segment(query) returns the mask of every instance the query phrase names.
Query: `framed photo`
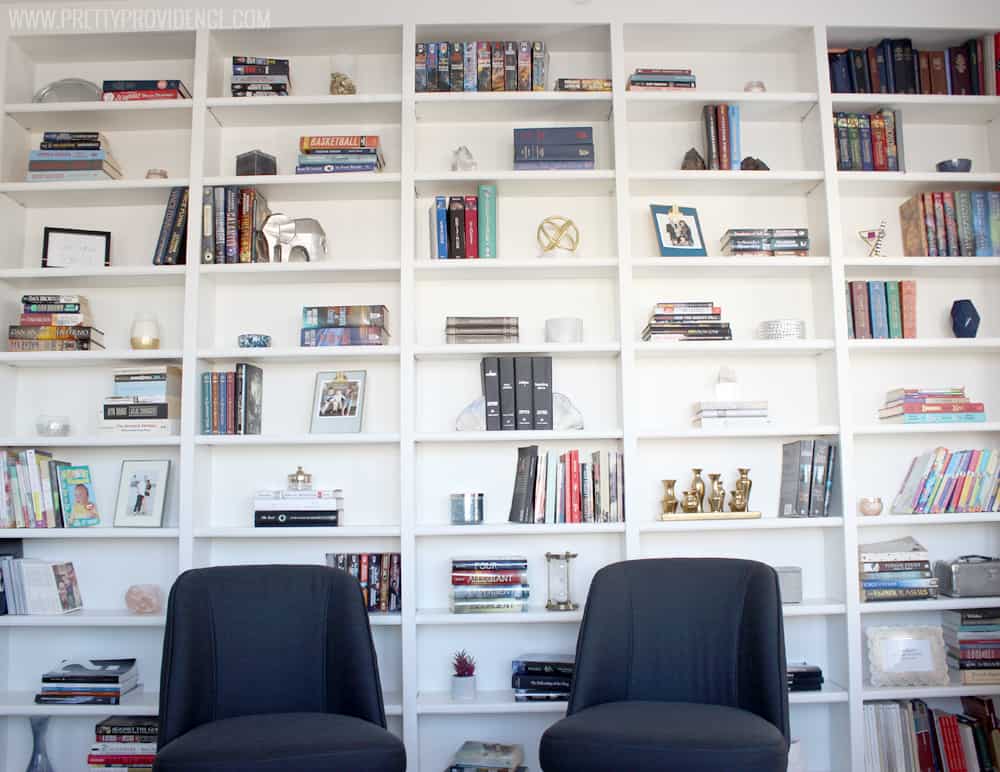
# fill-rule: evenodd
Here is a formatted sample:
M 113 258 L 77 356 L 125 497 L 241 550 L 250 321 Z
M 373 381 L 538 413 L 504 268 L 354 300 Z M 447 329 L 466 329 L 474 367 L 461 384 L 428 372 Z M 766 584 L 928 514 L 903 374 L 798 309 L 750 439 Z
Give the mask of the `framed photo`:
M 915 626 L 911 627 L 871 627 L 866 630 L 871 685 L 877 687 L 935 686 L 949 685 L 949 678 L 942 627 L 938 626 Z
M 42 256 L 42 268 L 90 268 L 110 266 L 110 249 L 111 233 L 106 231 L 88 230 L 65 228 L 45 227 L 44 232 Z
M 339 433 L 360 432 L 362 424 L 366 379 L 366 370 L 344 371 L 321 372 L 317 374 L 311 423 L 311 432 L 316 433 Z
M 665 205 L 651 204 L 650 207 L 661 256 L 703 256 L 707 255 L 696 208 L 691 207 L 683 207 L 676 205 Z
M 170 465 L 170 460 L 142 460 L 123 460 L 116 500 L 114 520 L 114 527 L 161 527 L 163 515 L 165 497 Z

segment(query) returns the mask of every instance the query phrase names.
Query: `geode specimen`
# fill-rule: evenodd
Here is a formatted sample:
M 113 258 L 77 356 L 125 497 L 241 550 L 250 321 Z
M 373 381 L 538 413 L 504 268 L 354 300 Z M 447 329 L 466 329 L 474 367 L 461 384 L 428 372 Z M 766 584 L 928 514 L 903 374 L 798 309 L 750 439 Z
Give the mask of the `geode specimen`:
M 745 170 L 753 170 L 764 171 L 769 170 L 769 166 L 760 159 L 750 156 L 748 156 L 742 160 L 740 169 Z
M 140 584 L 130 586 L 125 594 L 125 602 L 128 609 L 137 614 L 156 614 L 161 612 L 163 608 L 162 592 L 158 586 L 153 584 Z
M 333 72 L 331 75 L 329 91 L 331 95 L 352 95 L 357 93 L 356 87 L 352 79 L 344 73 L 340 72 Z
M 692 147 L 685 154 L 682 164 L 682 170 L 702 170 L 706 169 L 706 164 L 704 159 L 697 149 Z

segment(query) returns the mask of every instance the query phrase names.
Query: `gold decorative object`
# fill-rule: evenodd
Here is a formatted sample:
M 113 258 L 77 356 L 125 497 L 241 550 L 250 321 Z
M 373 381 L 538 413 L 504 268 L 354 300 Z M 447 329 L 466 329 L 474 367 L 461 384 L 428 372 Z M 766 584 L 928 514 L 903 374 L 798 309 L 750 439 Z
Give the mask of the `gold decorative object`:
M 719 473 L 709 473 L 710 486 L 709 487 L 710 492 L 708 497 L 709 511 L 715 513 L 724 511 L 725 497 L 725 488 Z
M 662 482 L 664 489 L 664 496 L 662 500 L 662 515 L 676 514 L 679 502 L 675 493 L 675 488 L 676 480 L 663 480 Z
M 859 238 L 864 242 L 869 249 L 868 257 L 879 257 L 883 256 L 883 251 L 887 225 L 885 219 L 882 219 L 878 227 L 859 230 L 858 233 Z
M 340 72 L 332 72 L 330 78 L 330 86 L 329 93 L 332 95 L 352 95 L 357 93 L 357 89 L 352 79 L 344 73 Z
M 684 491 L 682 495 L 681 509 L 685 513 L 700 513 L 701 509 L 698 497 L 694 491 Z
M 752 486 L 752 482 L 749 478 L 749 468 L 738 468 L 739 477 L 734 486 L 736 490 L 741 492 L 744 503 L 743 511 L 749 507 L 749 498 Z
M 761 511 L 747 512 L 731 512 L 704 512 L 680 513 L 671 515 L 663 519 L 671 521 L 703 521 L 736 520 L 761 519 L 762 515 Z
M 295 472 L 287 476 L 287 490 L 312 490 L 312 475 L 305 472 L 301 466 L 298 466 Z
M 160 348 L 160 334 L 159 325 L 155 316 L 148 312 L 138 312 L 134 319 L 130 331 L 130 345 L 133 350 L 155 350 Z
M 690 486 L 697 499 L 697 512 L 704 512 L 705 483 L 701 476 L 702 468 L 692 468 L 693 478 Z
M 539 224 L 536 233 L 536 238 L 544 257 L 556 252 L 575 253 L 580 244 L 580 230 L 573 220 L 567 217 L 555 215 L 547 217 Z
M 742 490 L 732 490 L 730 493 L 730 508 L 732 512 L 738 512 L 736 513 L 746 512 L 747 508 L 747 501 L 745 495 Z

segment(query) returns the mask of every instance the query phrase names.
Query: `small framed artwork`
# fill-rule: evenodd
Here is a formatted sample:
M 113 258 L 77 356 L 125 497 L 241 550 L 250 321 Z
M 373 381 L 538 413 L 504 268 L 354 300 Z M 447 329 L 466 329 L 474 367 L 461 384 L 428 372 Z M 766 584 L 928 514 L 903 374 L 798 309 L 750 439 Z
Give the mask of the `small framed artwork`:
M 866 630 L 871 685 L 877 687 L 940 686 L 950 684 L 942 628 L 938 626 L 913 626 L 909 627 L 871 627 Z
M 42 258 L 42 268 L 93 268 L 110 266 L 110 252 L 111 232 L 104 231 L 49 227 L 44 227 Z
M 311 427 L 312 433 L 341 433 L 360 432 L 362 425 L 366 380 L 366 370 L 356 371 L 334 371 L 317 373 Z
M 114 527 L 139 527 L 156 528 L 162 525 L 165 496 L 170 466 L 170 460 L 123 460 L 116 500 L 114 520 Z
M 66 528 L 79 527 L 88 527 L 100 525 L 100 515 L 98 511 L 91 472 L 88 466 L 67 466 L 59 468 L 59 482 L 60 500 L 64 524 Z
M 676 205 L 665 205 L 651 204 L 650 207 L 661 256 L 703 256 L 707 255 L 696 208 L 684 207 Z

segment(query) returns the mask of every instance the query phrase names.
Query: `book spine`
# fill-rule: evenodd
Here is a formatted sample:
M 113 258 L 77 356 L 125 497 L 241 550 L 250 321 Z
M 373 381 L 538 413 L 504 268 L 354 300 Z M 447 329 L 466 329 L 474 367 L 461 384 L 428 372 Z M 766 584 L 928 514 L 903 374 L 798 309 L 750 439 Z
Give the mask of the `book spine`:
M 419 42 L 415 44 L 415 85 L 415 92 L 420 93 L 427 91 L 427 44 Z
M 730 170 L 739 170 L 741 167 L 742 146 L 741 135 L 741 109 L 739 104 L 732 104 L 728 106 Z
M 477 43 L 473 41 L 463 43 L 463 64 L 464 76 L 463 81 L 464 91 L 469 92 L 474 92 L 478 90 L 477 53 Z
M 549 54 L 546 45 L 543 41 L 534 41 L 532 44 L 532 90 L 537 91 L 544 91 L 546 88 Z
M 1000 191 L 988 191 L 988 198 L 990 238 L 994 256 L 1000 256 Z
M 206 435 L 212 433 L 211 424 L 211 372 L 203 372 L 201 376 L 201 412 L 200 433 Z
M 941 192 L 933 192 L 931 196 L 934 221 L 934 230 L 936 241 L 937 252 L 938 256 L 949 256 L 946 226 L 945 219 L 943 197 Z
M 171 234 L 176 223 L 180 201 L 181 188 L 172 188 L 169 194 L 156 246 L 154 251 L 153 260 L 153 265 L 164 265 L 166 254 Z M 43 259 L 43 268 L 46 263 Z
M 513 357 L 499 357 L 499 385 L 500 407 L 501 430 L 517 430 L 517 417 L 515 391 L 515 382 L 514 361 Z
M 478 236 L 478 201 L 476 196 L 469 195 L 464 198 L 465 206 L 465 223 L 464 221 L 465 234 L 464 243 L 466 252 L 465 257 L 474 259 L 479 257 L 478 248 L 479 239 Z
M 164 260 L 166 265 L 176 265 L 185 263 L 187 226 L 189 203 L 189 192 L 188 188 L 181 188 L 180 197 L 177 214 L 172 227 Z
M 956 212 L 957 231 L 960 251 L 961 256 L 976 256 L 976 251 L 972 209 L 972 199 L 970 191 L 959 190 L 954 193 Z
M 886 143 L 887 165 L 889 171 L 902 171 L 902 166 L 900 162 L 900 157 L 898 139 L 898 128 L 895 114 L 891 111 L 885 110 L 881 112 L 885 129 Z
M 530 521 L 528 515 L 533 509 L 532 497 L 534 488 L 534 479 L 532 474 L 533 462 L 537 462 L 537 446 L 532 445 L 518 448 L 517 467 L 509 517 L 509 522 L 522 523 Z M 525 576 L 520 570 L 503 571 L 497 570 L 483 576 L 493 581 L 456 581 L 464 576 L 453 569 L 452 576 L 452 584 L 510 584 L 512 581 L 503 581 L 502 577 Z
M 989 206 L 989 198 L 986 191 L 971 191 L 971 201 L 974 249 L 974 255 L 981 257 L 993 256 L 993 248 L 991 237 Z
M 546 160 L 551 161 L 586 160 L 594 158 L 593 145 L 575 143 L 571 144 L 532 143 L 528 144 L 515 144 L 514 151 L 514 161 L 541 161 Z
M 497 258 L 497 190 L 495 184 L 481 184 L 478 189 L 478 235 L 479 239 L 478 254 L 480 258 Z
M 934 202 L 933 193 L 924 193 L 922 196 L 922 209 L 926 234 L 926 239 L 928 248 L 927 255 L 933 257 L 938 256 L 938 245 L 934 207 Z
M 863 169 L 861 141 L 859 118 L 857 114 L 850 112 L 847 116 L 847 125 L 850 148 L 851 170 L 858 171 Z
M 958 221 L 956 209 L 956 200 L 954 192 L 950 191 L 943 191 L 942 196 L 945 222 L 946 236 L 948 247 L 948 256 L 957 257 L 962 255 L 958 232 Z
M 214 229 L 215 225 L 214 204 L 214 188 L 210 186 L 205 186 L 202 191 L 203 195 L 201 213 L 202 230 L 201 249 L 201 263 L 211 265 L 214 261 L 214 248 L 215 240 Z
M 716 106 L 716 122 L 719 152 L 719 169 L 731 169 L 729 137 L 729 121 L 727 105 L 722 104 Z
M 551 430 L 553 426 L 552 367 L 552 357 L 542 356 L 531 358 L 533 390 L 534 430 Z
M 705 142 L 705 156 L 708 168 L 715 170 L 720 169 L 716 112 L 714 105 L 705 105 L 703 109 L 703 118 Z
M 888 171 L 888 161 L 885 126 L 885 119 L 883 115 L 879 113 L 874 113 L 870 117 L 873 168 L 877 171 Z
M 466 257 L 465 250 L 465 225 L 464 196 L 453 196 L 449 198 L 448 215 L 449 251 L 448 255 L 449 259 L 462 259 Z
M 449 56 L 450 66 L 450 92 L 462 92 L 464 89 L 465 65 L 464 58 L 464 46 L 462 42 L 458 41 L 450 42 Z
M 504 59 L 504 91 L 518 91 L 517 82 L 517 42 L 505 41 L 503 45 Z
M 438 79 L 438 44 L 434 42 L 426 43 L 426 91 L 433 92 L 440 90 Z
M 838 170 L 852 170 L 851 148 L 849 135 L 847 114 L 844 112 L 839 112 L 835 114 L 834 123 L 837 135 L 838 161 Z
M 252 248 L 253 228 L 252 224 L 253 210 L 253 188 L 240 188 L 239 193 L 238 224 L 238 263 L 248 263 L 252 261 Z
M 516 428 L 520 430 L 532 430 L 534 426 L 533 385 L 532 376 L 532 359 L 528 357 L 514 357 Z
M 886 300 L 889 334 L 889 338 L 903 338 L 902 316 L 899 281 L 885 281 Z
M 870 116 L 866 114 L 859 114 L 858 119 L 861 154 L 862 170 L 869 171 L 874 170 L 871 122 Z
M 299 146 L 299 153 L 312 153 L 322 150 L 336 149 L 378 148 L 380 144 L 378 135 L 314 135 L 300 137 Z
M 885 281 L 868 281 L 869 305 L 871 317 L 872 337 L 878 339 L 886 339 L 890 337 L 889 333 L 885 286 Z
M 532 51 L 531 42 L 527 41 L 518 41 L 517 66 L 517 91 L 532 91 Z
M 492 41 L 491 46 L 491 91 L 505 91 L 505 58 L 504 43 L 500 41 Z
M 483 392 L 485 405 L 485 425 L 487 431 L 497 431 L 501 430 L 500 421 L 500 397 L 499 374 L 499 361 L 497 357 L 484 357 L 481 363 Z
M 492 90 L 491 48 L 490 42 L 480 41 L 476 43 L 477 51 L 477 90 L 487 92 Z
M 854 337 L 858 339 L 871 339 L 872 335 L 869 311 L 868 292 L 866 281 L 850 281 L 850 285 L 852 296 L 852 305 L 854 312 Z
M 568 474 L 569 483 L 568 490 L 567 522 L 574 523 L 582 522 L 581 468 L 578 450 L 573 449 L 567 454 Z
M 431 259 L 448 259 L 448 199 L 444 196 L 435 196 L 435 203 L 431 206 L 430 211 Z
M 238 188 L 234 186 L 225 186 L 224 247 L 225 263 L 238 263 L 238 211 L 239 201 Z

